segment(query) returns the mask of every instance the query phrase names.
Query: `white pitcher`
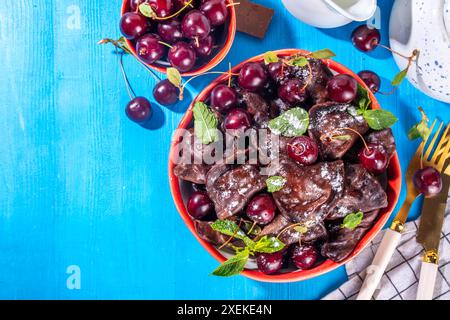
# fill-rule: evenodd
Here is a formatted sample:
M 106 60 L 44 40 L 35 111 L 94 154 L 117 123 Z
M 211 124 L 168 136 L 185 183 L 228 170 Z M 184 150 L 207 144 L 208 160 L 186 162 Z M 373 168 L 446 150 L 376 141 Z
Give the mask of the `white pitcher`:
M 370 19 L 374 14 L 377 8 L 377 0 L 282 0 L 282 2 L 289 12 L 302 21 L 313 26 L 321 28 L 332 28 L 341 26 L 349 23 L 353 21 L 364 21 Z

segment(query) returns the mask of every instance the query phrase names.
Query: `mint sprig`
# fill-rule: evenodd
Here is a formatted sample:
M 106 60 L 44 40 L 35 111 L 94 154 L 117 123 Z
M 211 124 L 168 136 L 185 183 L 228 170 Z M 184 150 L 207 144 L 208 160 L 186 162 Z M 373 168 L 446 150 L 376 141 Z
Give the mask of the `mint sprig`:
M 359 211 L 359 212 L 349 214 L 345 217 L 341 226 L 341 228 L 346 228 L 352 230 L 353 230 L 361 223 L 364 216 L 363 212 Z
M 235 255 L 227 260 L 212 272 L 212 275 L 224 277 L 227 277 L 239 274 L 243 271 L 250 256 L 254 255 L 257 253 L 274 253 L 282 250 L 285 246 L 285 244 L 277 238 L 272 236 L 264 236 L 256 242 L 249 238 L 239 227 L 234 221 L 228 220 L 217 220 L 211 225 L 214 230 L 226 235 L 234 237 L 243 241 L 246 247 L 242 248 L 239 248 Z
M 309 115 L 307 111 L 299 107 L 297 107 L 288 110 L 276 118 L 270 120 L 268 125 L 270 129 L 274 134 L 281 135 L 288 137 L 292 137 L 299 136 L 303 135 L 307 130 L 309 125 Z
M 218 124 L 218 120 L 213 112 L 209 108 L 205 103 L 201 102 L 196 102 L 193 108 L 194 122 L 194 130 L 195 134 L 200 141 L 204 144 L 209 144 L 215 142 L 219 140 L 219 132 L 217 128 Z
M 279 191 L 283 188 L 286 183 L 286 179 L 284 177 L 278 176 L 272 176 L 267 179 L 266 180 L 267 191 L 271 193 Z

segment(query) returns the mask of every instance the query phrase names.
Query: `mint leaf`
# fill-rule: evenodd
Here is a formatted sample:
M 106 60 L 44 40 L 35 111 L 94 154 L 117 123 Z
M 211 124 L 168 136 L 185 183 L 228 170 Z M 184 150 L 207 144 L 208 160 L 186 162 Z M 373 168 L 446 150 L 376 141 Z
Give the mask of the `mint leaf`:
M 211 224 L 212 229 L 226 235 L 230 236 L 234 236 L 234 238 L 242 240 L 245 244 L 247 246 L 253 247 L 255 243 L 244 233 L 234 221 L 230 220 L 216 220 L 215 222 Z
M 317 59 L 328 59 L 333 57 L 337 55 L 329 49 L 323 49 L 311 53 L 310 56 L 311 57 Z
M 407 74 L 409 68 L 406 68 L 398 73 L 394 78 L 391 83 L 393 87 L 400 85 L 405 78 Z
M 270 63 L 274 63 L 279 61 L 279 59 L 277 55 L 273 52 L 271 51 L 264 53 L 264 62 L 266 65 Z
M 244 250 L 238 253 L 233 257 L 232 257 L 223 263 L 217 268 L 212 272 L 212 275 L 224 277 L 227 277 L 239 274 L 243 271 L 248 260 L 250 252 L 248 249 L 244 249 Z
M 358 82 L 357 91 L 357 96 L 356 100 L 360 110 L 363 112 L 369 109 L 371 102 L 368 91 L 361 85 Z
M 346 228 L 352 230 L 356 228 L 361 222 L 364 216 L 363 212 L 359 211 L 359 212 L 349 214 L 345 217 L 341 226 L 341 228 Z
M 194 130 L 197 137 L 203 144 L 209 144 L 215 142 L 219 140 L 219 132 L 217 128 L 218 124 L 218 120 L 212 111 L 208 107 L 205 103 L 201 102 L 196 102 L 193 108 L 194 122 Z
M 286 182 L 286 179 L 280 176 L 270 176 L 266 181 L 266 185 L 269 193 L 270 192 L 271 193 L 279 191 L 283 188 Z
M 290 61 L 290 64 L 295 66 L 302 67 L 306 66 L 309 63 L 306 57 L 303 56 L 299 56 Z
M 180 72 L 176 69 L 172 67 L 171 68 L 167 68 L 166 73 L 167 71 L 167 78 L 172 84 L 178 88 L 180 88 L 182 83 L 182 78 Z
M 146 17 L 150 18 L 154 18 L 158 16 L 156 14 L 155 12 L 151 6 L 147 3 L 146 2 L 139 5 L 139 9 L 140 13 Z
M 420 122 L 412 127 L 408 132 L 408 137 L 410 140 L 414 140 L 420 138 L 422 138 L 424 142 L 425 141 L 427 140 L 430 134 L 429 121 L 429 119 L 422 108 L 420 107 L 419 106 L 420 113 L 421 111 L 422 117 L 421 122 Z
M 374 130 L 381 130 L 389 127 L 393 125 L 398 119 L 395 115 L 390 112 L 386 110 L 376 109 L 378 110 L 368 110 L 364 111 L 363 116 L 367 122 L 370 128 Z
M 253 249 L 253 251 L 261 253 L 272 253 L 277 252 L 281 250 L 285 247 L 285 244 L 277 238 L 272 236 L 273 237 L 263 236 L 255 245 Z
M 301 108 L 297 107 L 298 108 L 293 108 L 285 112 L 278 117 L 274 119 L 270 120 L 268 125 L 271 130 L 274 134 L 281 135 L 288 137 L 300 136 L 304 134 L 308 128 L 309 124 L 309 116 L 307 111 Z
M 259 234 L 262 230 L 260 226 L 252 222 L 248 221 L 244 221 L 244 225 L 243 228 L 245 232 L 249 235 L 255 236 Z

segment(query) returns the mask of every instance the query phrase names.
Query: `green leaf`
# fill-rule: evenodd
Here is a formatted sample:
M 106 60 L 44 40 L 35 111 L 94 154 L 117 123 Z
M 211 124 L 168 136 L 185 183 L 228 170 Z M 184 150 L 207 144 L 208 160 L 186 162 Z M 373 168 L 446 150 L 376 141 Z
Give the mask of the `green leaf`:
M 266 181 L 266 185 L 269 193 L 270 192 L 271 193 L 279 191 L 283 188 L 286 182 L 286 179 L 280 176 L 270 176 Z
M 310 56 L 311 57 L 317 59 L 328 59 L 333 57 L 337 55 L 329 49 L 323 49 L 311 53 Z
M 290 61 L 290 64 L 295 66 L 302 67 L 306 66 L 309 63 L 306 57 L 303 56 L 299 56 Z
M 368 110 L 371 104 L 371 100 L 368 92 L 363 86 L 358 83 L 357 90 L 357 96 L 356 100 L 360 111 L 361 109 L 362 111 L 363 112 L 367 110 Z
M 421 122 L 420 122 L 412 127 L 408 132 L 408 137 L 410 140 L 414 140 L 420 138 L 422 138 L 424 142 L 425 141 L 427 140 L 429 136 L 431 131 L 429 127 L 429 119 L 422 108 L 420 107 L 419 106 L 420 113 L 421 111 L 422 117 Z
M 151 6 L 147 3 L 146 2 L 139 5 L 139 9 L 140 13 L 146 17 L 150 18 L 154 18 L 158 16 L 156 14 L 155 12 Z
M 298 225 L 300 226 L 295 226 L 293 229 L 299 233 L 302 234 L 304 234 L 308 232 L 308 228 L 306 226 Z
M 261 231 L 262 230 L 260 226 L 259 225 L 249 221 L 244 221 L 244 225 L 243 228 L 245 232 L 249 235 L 255 236 L 259 234 Z
M 264 62 L 266 65 L 270 63 L 278 62 L 279 60 L 278 56 L 273 52 L 271 51 L 269 51 L 264 54 Z
M 128 54 L 131 54 L 132 52 L 127 43 L 125 37 L 121 36 L 123 37 L 120 37 L 117 41 L 117 43 L 119 43 L 121 49 Z
M 292 137 L 299 136 L 303 135 L 307 130 L 309 125 L 309 116 L 307 111 L 301 108 L 297 107 L 298 108 L 293 108 L 285 112 L 278 117 L 274 119 L 270 120 L 268 125 L 271 130 L 274 134 L 281 135 L 288 137 Z
M 171 68 L 167 68 L 166 73 L 167 71 L 167 77 L 170 82 L 175 86 L 179 88 L 181 87 L 182 82 L 182 78 L 180 72 L 176 69 L 172 67 Z
M 359 211 L 359 212 L 349 214 L 345 217 L 341 226 L 341 228 L 346 228 L 352 230 L 356 228 L 361 222 L 364 216 L 363 212 Z
M 209 144 L 215 142 L 219 140 L 219 132 L 217 128 L 218 124 L 218 120 L 215 115 L 208 107 L 205 103 L 201 102 L 196 102 L 193 108 L 194 122 L 194 130 L 197 137 L 203 144 Z
M 237 275 L 241 273 L 244 269 L 249 257 L 250 252 L 248 249 L 244 249 L 244 250 L 238 253 L 233 257 L 232 257 L 223 263 L 217 268 L 212 272 L 212 275 L 226 277 Z
M 363 113 L 363 116 L 367 122 L 370 128 L 374 130 L 381 130 L 389 127 L 393 125 L 398 119 L 395 115 L 390 112 L 386 110 L 376 109 L 378 110 L 368 110 Z
M 255 245 L 253 249 L 254 252 L 265 253 L 272 253 L 277 252 L 281 250 L 285 247 L 285 244 L 277 238 L 272 236 L 271 237 L 265 236 L 263 236 Z
M 212 229 L 226 235 L 230 236 L 234 236 L 234 238 L 242 240 L 245 244 L 247 246 L 253 247 L 255 245 L 254 241 L 249 238 L 239 227 L 234 221 L 230 220 L 216 220 L 215 222 L 211 224 Z
M 391 83 L 393 87 L 400 85 L 405 78 L 408 72 L 408 69 L 410 68 L 406 68 L 398 73 L 394 78 Z

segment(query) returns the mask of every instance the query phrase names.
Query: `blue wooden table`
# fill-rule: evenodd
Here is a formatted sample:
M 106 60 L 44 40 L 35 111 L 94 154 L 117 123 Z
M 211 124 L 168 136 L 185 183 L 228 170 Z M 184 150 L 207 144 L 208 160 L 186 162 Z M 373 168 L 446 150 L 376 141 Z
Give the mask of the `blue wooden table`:
M 120 0 L 2 0 L 0 12 L 0 298 L 17 299 L 31 298 L 44 299 L 318 299 L 347 279 L 343 268 L 309 281 L 286 284 L 269 284 L 256 282 L 240 276 L 228 279 L 207 276 L 218 263 L 205 251 L 189 232 L 176 212 L 169 189 L 167 174 L 168 151 L 171 135 L 186 108 L 187 102 L 170 109 L 155 106 L 155 115 L 149 129 L 144 129 L 129 121 L 123 112 L 128 98 L 112 48 L 95 44 L 103 37 L 118 37 Z M 279 0 L 258 0 L 275 9 L 276 13 L 266 38 L 262 41 L 239 33 L 228 57 L 217 69 L 225 70 L 228 62 L 235 64 L 254 55 L 270 50 L 291 47 L 315 50 L 327 47 L 337 54 L 336 60 L 356 71 L 367 69 L 375 70 L 382 78 L 388 91 L 388 83 L 398 71 L 390 55 L 381 49 L 370 55 L 360 53 L 350 44 L 349 37 L 355 24 L 332 30 L 319 30 L 295 20 L 282 6 Z M 405 82 L 396 93 L 390 96 L 378 96 L 382 106 L 398 115 L 400 120 L 394 127 L 401 163 L 404 168 L 418 144 L 407 140 L 405 131 L 420 118 L 416 107 L 421 104 L 430 116 L 450 120 L 448 105 L 432 100 Z M 130 57 L 126 57 L 125 64 L 132 84 L 137 94 L 149 97 L 155 80 Z M 381 0 L 383 43 L 387 44 L 388 23 L 392 0 Z M 213 78 L 206 77 L 193 82 L 192 95 Z M 417 205 L 413 210 L 413 217 L 419 213 Z

